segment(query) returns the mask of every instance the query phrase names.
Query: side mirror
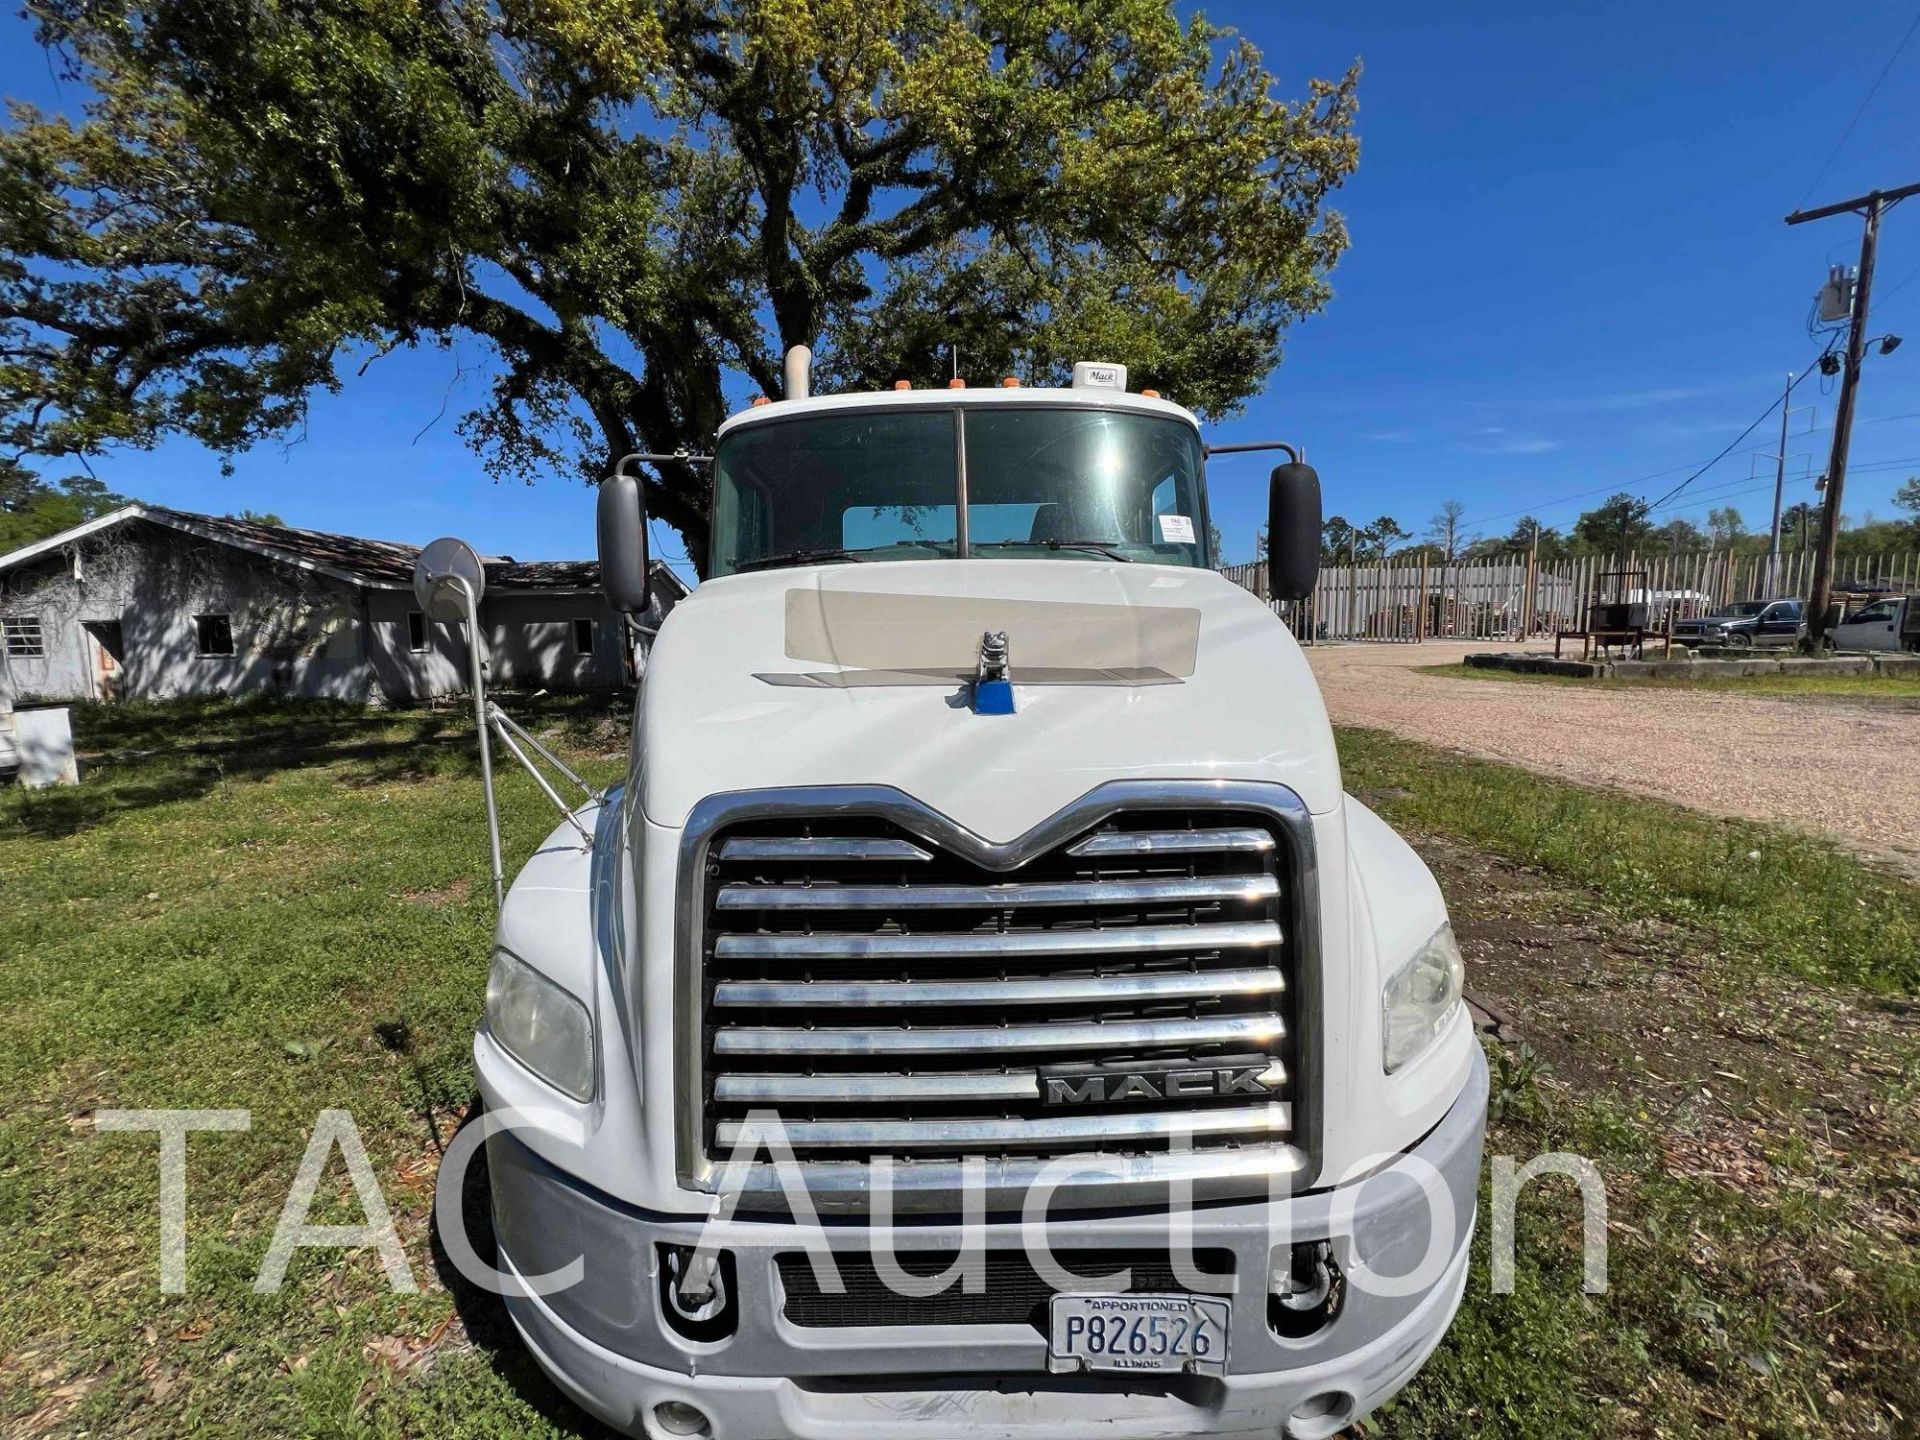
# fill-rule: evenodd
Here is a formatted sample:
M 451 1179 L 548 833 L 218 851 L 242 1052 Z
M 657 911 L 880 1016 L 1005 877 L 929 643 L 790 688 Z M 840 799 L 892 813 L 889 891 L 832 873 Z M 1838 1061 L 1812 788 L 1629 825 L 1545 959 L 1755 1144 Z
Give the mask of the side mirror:
M 471 546 L 458 538 L 443 537 L 430 543 L 417 555 L 414 573 L 414 592 L 418 606 L 431 619 L 447 623 L 461 623 L 469 620 L 469 599 L 476 613 L 486 589 L 485 571 L 481 559 Z
M 647 521 L 638 478 L 618 473 L 599 485 L 596 523 L 601 590 L 614 609 L 622 614 L 636 614 L 647 610 L 650 587 L 650 563 Z
M 1268 574 L 1270 595 L 1275 599 L 1295 601 L 1311 596 L 1319 573 L 1322 530 L 1322 506 L 1320 484 L 1316 470 L 1304 463 L 1288 463 L 1276 467 L 1271 471 L 1268 534 Z

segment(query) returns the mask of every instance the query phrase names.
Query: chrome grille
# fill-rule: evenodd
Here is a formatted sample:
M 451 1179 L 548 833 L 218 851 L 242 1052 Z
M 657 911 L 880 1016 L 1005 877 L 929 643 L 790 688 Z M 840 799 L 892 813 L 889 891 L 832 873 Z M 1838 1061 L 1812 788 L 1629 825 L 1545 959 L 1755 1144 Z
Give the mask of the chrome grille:
M 759 816 L 723 827 L 706 848 L 699 951 L 700 1143 L 707 1159 L 725 1160 L 751 1113 L 777 1112 L 797 1159 L 853 1162 L 879 1152 L 914 1161 L 1041 1158 L 1053 1153 L 1164 1154 L 1173 1142 L 1200 1152 L 1284 1145 L 1296 1131 L 1291 902 L 1286 835 L 1261 813 L 1161 808 L 1114 814 L 1009 870 L 993 870 L 877 815 Z

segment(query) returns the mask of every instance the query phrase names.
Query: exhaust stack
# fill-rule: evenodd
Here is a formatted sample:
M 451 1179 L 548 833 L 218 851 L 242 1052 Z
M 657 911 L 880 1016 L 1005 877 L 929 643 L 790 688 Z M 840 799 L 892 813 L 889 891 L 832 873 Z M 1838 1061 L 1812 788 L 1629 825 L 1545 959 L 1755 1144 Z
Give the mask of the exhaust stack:
M 785 398 L 789 400 L 802 400 L 809 397 L 811 352 L 808 346 L 794 345 L 787 350 L 784 360 L 784 378 Z

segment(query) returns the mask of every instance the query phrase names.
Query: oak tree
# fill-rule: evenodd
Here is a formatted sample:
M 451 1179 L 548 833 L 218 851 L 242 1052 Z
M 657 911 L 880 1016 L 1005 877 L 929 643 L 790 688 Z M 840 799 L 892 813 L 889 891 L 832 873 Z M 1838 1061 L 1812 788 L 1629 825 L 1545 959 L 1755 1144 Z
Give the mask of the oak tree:
M 778 394 L 780 354 L 796 342 L 815 346 L 824 385 L 941 382 L 954 355 L 969 376 L 1058 380 L 1074 357 L 1106 358 L 1207 416 L 1229 413 L 1265 382 L 1290 324 L 1322 307 L 1347 231 L 1327 197 L 1356 166 L 1355 70 L 1285 100 L 1254 46 L 1158 0 L 28 0 L 42 40 L 89 100 L 75 118 L 15 106 L 0 140 L 0 446 L 10 455 L 81 455 L 184 433 L 227 455 L 301 427 L 309 397 L 397 347 L 480 341 L 491 351 L 491 389 L 462 427 L 496 477 L 601 476 L 621 453 L 705 448 L 723 417 L 754 390 Z M 696 468 L 668 465 L 648 478 L 649 506 L 704 552 L 706 479 Z

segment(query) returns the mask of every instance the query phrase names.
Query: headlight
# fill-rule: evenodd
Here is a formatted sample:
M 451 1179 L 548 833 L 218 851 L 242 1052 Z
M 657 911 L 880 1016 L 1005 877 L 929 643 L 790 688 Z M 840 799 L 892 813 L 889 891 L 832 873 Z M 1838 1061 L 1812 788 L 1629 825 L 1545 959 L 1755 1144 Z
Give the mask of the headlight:
M 1388 979 L 1382 993 L 1383 1042 L 1385 1071 L 1394 1072 L 1420 1055 L 1438 1036 L 1461 999 L 1464 977 L 1463 959 L 1449 924 L 1443 924 L 1415 955 Z
M 579 1000 L 505 950 L 496 949 L 490 974 L 486 1005 L 487 1023 L 495 1041 L 535 1074 L 575 1100 L 586 1101 L 592 1097 L 594 1085 L 593 1025 L 586 1009 Z

